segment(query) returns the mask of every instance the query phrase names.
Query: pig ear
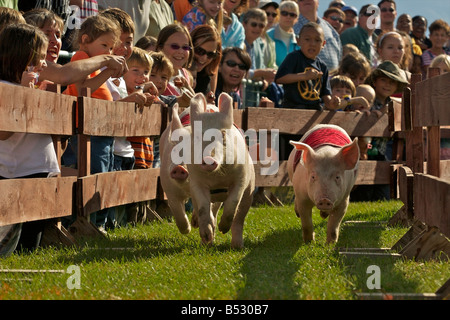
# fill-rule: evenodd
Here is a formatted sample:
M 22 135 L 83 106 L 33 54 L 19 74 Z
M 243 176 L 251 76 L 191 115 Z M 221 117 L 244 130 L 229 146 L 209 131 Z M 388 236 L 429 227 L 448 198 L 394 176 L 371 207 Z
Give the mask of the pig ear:
M 221 93 L 218 100 L 219 110 L 222 113 L 228 115 L 232 118 L 233 116 L 233 100 L 230 95 L 229 95 L 226 93 Z
M 180 120 L 178 112 L 178 103 L 176 103 L 172 108 L 172 116 L 171 127 L 171 131 L 173 131 L 175 130 L 183 127 Z
M 301 159 L 304 165 L 306 166 L 311 163 L 312 159 L 313 158 L 311 158 L 314 153 L 314 150 L 308 145 L 301 142 L 292 141 L 291 139 L 290 144 L 294 146 L 297 150 L 302 151 L 302 159 Z
M 194 117 L 206 111 L 206 100 L 203 94 L 202 93 L 198 93 L 191 99 L 190 110 L 191 117 Z
M 360 155 L 360 152 L 358 144 L 358 138 L 356 137 L 353 141 L 353 142 L 349 144 L 342 147 L 338 154 L 338 157 L 341 157 L 340 162 L 344 163 L 345 167 L 345 170 L 351 170 L 355 168 L 358 163 Z

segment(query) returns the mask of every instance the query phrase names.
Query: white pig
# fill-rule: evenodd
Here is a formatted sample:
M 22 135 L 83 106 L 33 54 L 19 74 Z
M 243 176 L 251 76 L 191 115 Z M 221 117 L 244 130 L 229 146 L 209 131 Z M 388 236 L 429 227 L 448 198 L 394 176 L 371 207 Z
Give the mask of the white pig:
M 295 196 L 295 213 L 301 218 L 303 237 L 304 242 L 314 241 L 314 236 L 312 220 L 312 209 L 315 205 L 323 218 L 329 217 L 327 225 L 327 243 L 337 242 L 339 235 L 339 228 L 348 206 L 350 192 L 354 185 L 356 179 L 359 160 L 359 150 L 357 137 L 352 141 L 346 132 L 341 127 L 333 125 L 316 125 L 305 134 L 299 142 L 289 141 L 295 147 L 288 158 L 288 173 L 293 185 Z
M 183 126 L 178 115 L 178 103 L 172 108 L 172 120 L 161 136 L 160 141 L 160 151 L 161 157 L 160 174 L 161 184 L 168 200 L 168 204 L 171 210 L 178 228 L 181 233 L 186 234 L 190 232 L 191 228 L 188 218 L 185 213 L 185 202 L 190 198 L 189 183 L 189 174 L 185 163 L 174 163 L 172 160 L 172 151 L 175 143 L 171 141 L 172 132 L 176 131 L 181 136 L 190 137 L 190 126 Z
M 185 203 L 190 197 L 189 174 L 186 163 L 181 161 L 173 162 L 173 153 L 174 147 L 178 144 L 180 140 L 185 142 L 190 140 L 191 131 L 190 122 L 190 108 L 186 108 L 179 116 L 178 111 L 178 103 L 172 109 L 172 116 L 171 121 L 161 136 L 160 141 L 160 149 L 161 159 L 160 174 L 161 184 L 168 200 L 168 204 L 173 215 L 178 228 L 181 233 L 186 234 L 191 231 L 191 225 L 185 212 Z M 207 105 L 206 112 L 219 112 L 218 108 L 213 105 Z M 192 227 L 198 227 L 198 224 L 196 212 L 194 211 L 192 217 Z M 216 214 L 220 208 L 220 202 L 213 209 Z M 188 145 L 190 149 L 190 141 Z M 178 137 L 173 137 L 174 134 Z
M 191 142 L 192 146 L 191 161 L 187 166 L 190 176 L 190 190 L 195 212 L 197 213 L 200 236 L 204 243 L 210 244 L 214 241 L 216 224 L 216 215 L 211 208 L 211 202 L 223 202 L 223 213 L 217 228 L 223 233 L 227 233 L 231 227 L 232 233 L 231 247 L 236 248 L 243 248 L 243 229 L 244 221 L 252 202 L 252 196 L 255 185 L 255 176 L 253 163 L 248 151 L 243 135 L 233 124 L 233 113 L 232 98 L 227 94 L 222 93 L 219 97 L 218 102 L 219 112 L 213 113 L 204 112 L 206 104 L 204 94 L 197 94 L 191 101 L 190 111 L 191 121 Z

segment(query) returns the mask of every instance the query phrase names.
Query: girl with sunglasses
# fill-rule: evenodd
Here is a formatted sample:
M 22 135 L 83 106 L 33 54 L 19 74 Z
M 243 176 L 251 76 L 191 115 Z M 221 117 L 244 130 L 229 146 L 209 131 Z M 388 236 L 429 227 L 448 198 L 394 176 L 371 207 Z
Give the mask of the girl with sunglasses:
M 251 66 L 251 59 L 248 53 L 242 49 L 237 47 L 228 47 L 223 52 L 222 58 L 219 67 L 217 86 L 215 94 L 216 98 L 219 97 L 220 93 L 225 92 L 229 94 L 233 98 L 233 102 L 237 104 L 237 108 L 241 108 L 241 94 L 240 89 L 242 80 L 246 75 Z
M 194 58 L 197 74 L 196 85 L 194 89 L 195 93 L 204 93 L 209 103 L 214 103 L 214 93 L 216 89 L 217 81 L 217 73 L 222 54 L 221 39 L 216 29 L 208 25 L 202 25 L 195 28 L 191 33 L 192 41 L 194 48 Z
M 181 107 L 187 107 L 195 91 L 192 88 L 193 84 L 190 80 L 191 76 L 187 68 L 189 68 L 193 62 L 193 45 L 191 37 L 187 29 L 182 25 L 177 23 L 169 25 L 163 28 L 159 34 L 156 45 L 156 51 L 162 52 L 172 63 L 174 71 L 173 75 L 170 79 L 166 89 L 163 95 L 173 95 L 177 96 L 178 101 Z
M 275 42 L 276 58 L 276 64 L 280 66 L 285 57 L 291 52 L 298 49 L 296 38 L 293 27 L 298 19 L 299 13 L 299 9 L 297 3 L 293 1 L 282 1 L 279 7 L 280 15 L 280 19 L 278 25 L 268 31 L 267 32 L 268 36 L 272 38 Z

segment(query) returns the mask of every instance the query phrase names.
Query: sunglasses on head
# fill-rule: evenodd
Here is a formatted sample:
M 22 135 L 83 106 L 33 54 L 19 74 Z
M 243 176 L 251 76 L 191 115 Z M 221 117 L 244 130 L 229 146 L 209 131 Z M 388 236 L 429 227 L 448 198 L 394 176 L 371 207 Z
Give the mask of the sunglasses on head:
M 251 21 L 250 26 L 254 28 L 258 27 L 262 29 L 265 28 L 265 24 L 262 23 L 252 22 Z
M 177 44 L 169 44 L 170 48 L 174 50 L 179 50 L 180 48 L 184 50 L 185 51 L 190 51 L 192 48 L 190 46 L 186 45 L 181 46 Z
M 334 21 L 339 21 L 339 23 L 343 23 L 343 19 L 342 19 L 339 17 L 334 16 L 330 16 L 329 18 Z
M 212 59 L 216 58 L 217 52 L 209 52 L 204 49 L 200 47 L 196 47 L 194 50 L 196 55 L 201 56 L 207 55 L 207 58 Z
M 248 69 L 246 65 L 244 64 L 239 64 L 236 62 L 232 60 L 227 60 L 226 62 L 225 60 L 226 65 L 230 67 L 231 68 L 236 67 L 234 66 L 238 66 L 239 69 L 242 70 L 246 71 Z
M 281 15 L 287 17 L 285 16 L 289 16 L 293 18 L 296 18 L 298 15 L 295 13 L 285 11 L 281 11 L 280 13 Z
M 277 12 L 266 12 L 267 17 L 271 17 L 276 18 L 278 14 Z
M 388 11 L 392 13 L 392 12 L 396 11 L 392 8 L 383 8 L 382 7 L 381 12 L 388 12 Z

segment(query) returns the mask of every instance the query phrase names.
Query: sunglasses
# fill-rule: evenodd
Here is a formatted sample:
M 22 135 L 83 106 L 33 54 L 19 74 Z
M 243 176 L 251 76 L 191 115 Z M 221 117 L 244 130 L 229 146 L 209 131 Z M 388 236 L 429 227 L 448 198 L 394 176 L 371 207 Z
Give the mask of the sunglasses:
M 201 56 L 207 55 L 207 58 L 210 59 L 214 59 L 216 57 L 217 53 L 218 52 L 209 52 L 204 49 L 200 47 L 196 47 L 195 50 L 194 49 L 196 55 Z
M 244 64 L 239 64 L 236 62 L 232 60 L 229 60 L 225 61 L 226 65 L 230 67 L 230 68 L 234 68 L 235 66 L 239 66 L 237 67 L 241 70 L 245 70 L 244 71 L 248 70 L 247 66 Z
M 329 18 L 334 21 L 338 21 L 339 23 L 343 23 L 343 19 L 342 19 L 339 17 L 334 16 L 330 16 Z
M 276 18 L 278 14 L 279 13 L 273 12 L 266 12 L 267 17 L 271 17 Z
M 296 18 L 298 15 L 295 13 L 285 11 L 281 11 L 280 14 L 285 17 L 288 16 L 293 17 L 291 18 Z
M 262 29 L 265 28 L 265 24 L 262 23 L 252 22 L 251 21 L 250 26 L 254 28 L 258 27 Z
M 392 13 L 392 12 L 396 11 L 392 8 L 383 8 L 382 7 L 381 12 L 388 12 L 388 11 Z
M 170 48 L 174 50 L 179 50 L 180 48 L 184 50 L 185 51 L 189 51 L 193 49 L 190 46 L 186 45 L 180 46 L 177 44 L 169 44 Z

